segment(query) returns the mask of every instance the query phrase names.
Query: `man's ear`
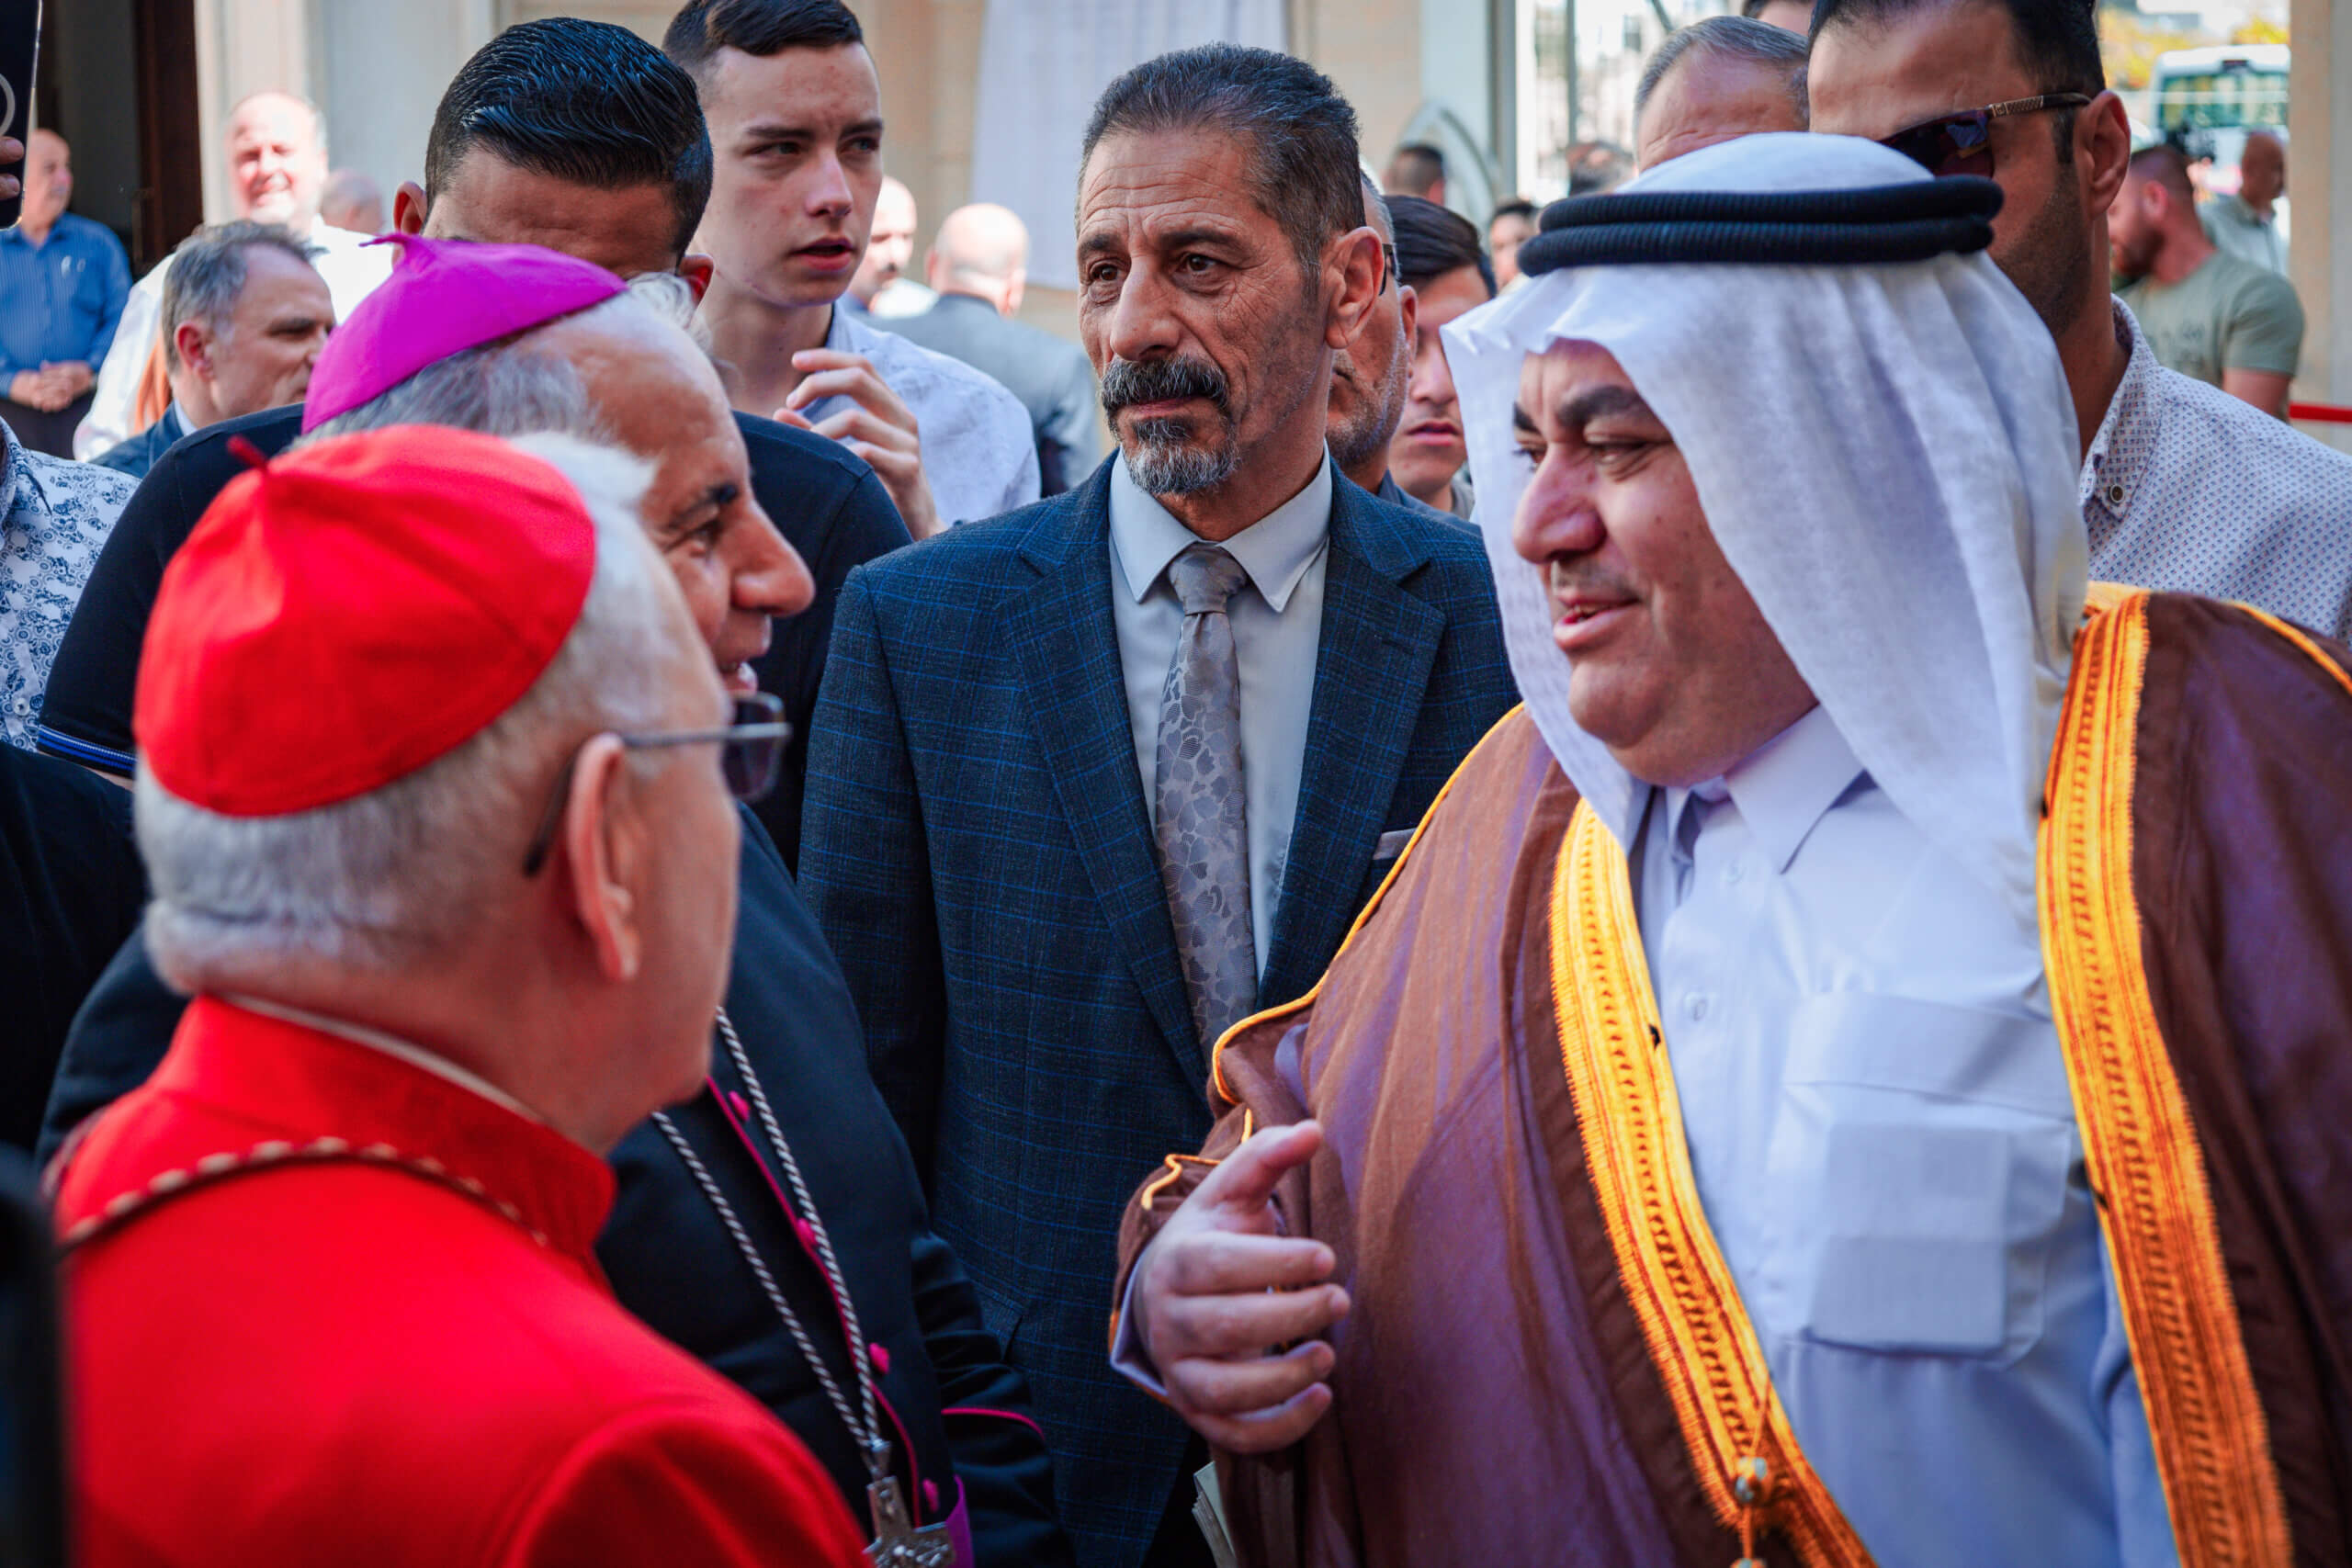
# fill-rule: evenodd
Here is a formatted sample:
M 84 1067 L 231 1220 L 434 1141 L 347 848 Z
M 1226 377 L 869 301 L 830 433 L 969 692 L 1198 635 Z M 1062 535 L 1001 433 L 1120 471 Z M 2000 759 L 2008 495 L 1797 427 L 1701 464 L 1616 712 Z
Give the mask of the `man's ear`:
M 2104 214 L 2110 209 L 2128 172 L 2132 152 L 2129 119 L 2122 102 L 2112 90 L 2100 93 L 2092 103 L 2077 112 L 2075 152 L 2083 164 L 2085 198 L 2092 218 Z
M 1016 318 L 1025 295 L 1026 268 L 1016 268 L 1008 281 L 1001 314 L 1008 318 Z
M 1401 319 L 1400 340 L 1405 345 L 1408 356 L 1416 351 L 1418 343 L 1418 296 L 1415 288 L 1401 283 L 1397 284 Z
M 638 894 L 650 849 L 633 795 L 626 749 L 616 735 L 596 735 L 581 749 L 574 761 L 559 838 L 564 851 L 556 872 L 568 878 L 571 908 L 594 953 L 598 968 L 607 981 L 622 985 L 636 980 L 644 959 L 643 917 Z
M 175 330 L 172 344 L 179 362 L 206 380 L 211 380 L 213 372 L 209 355 L 209 340 L 202 325 L 193 320 L 184 321 Z
M 695 302 L 699 304 L 706 295 L 715 276 L 715 260 L 709 255 L 690 252 L 682 257 L 675 270 L 678 276 L 684 279 L 692 289 Z
M 427 214 L 427 205 L 423 188 L 415 181 L 403 181 L 393 195 L 393 231 L 409 235 L 417 235 L 423 232 Z
M 1382 288 L 1385 255 L 1377 232 L 1367 225 L 1359 227 L 1334 243 L 1327 270 L 1337 276 L 1338 292 L 1327 321 L 1326 342 L 1332 348 L 1345 348 L 1351 343 Z

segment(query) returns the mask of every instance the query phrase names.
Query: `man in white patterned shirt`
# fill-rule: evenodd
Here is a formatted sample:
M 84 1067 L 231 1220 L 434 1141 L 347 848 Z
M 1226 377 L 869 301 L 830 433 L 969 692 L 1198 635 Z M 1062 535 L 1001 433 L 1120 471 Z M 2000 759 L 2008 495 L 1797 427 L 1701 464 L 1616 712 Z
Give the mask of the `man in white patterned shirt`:
M 5 438 L 5 468 L 0 468 L 0 739 L 27 750 L 33 750 L 46 682 L 61 639 L 101 547 L 135 487 L 131 479 L 112 470 L 29 452 L 0 423 L 0 438 Z
M 2084 459 L 2080 486 L 2094 578 L 2243 602 L 2341 638 L 2352 634 L 2352 461 L 2245 403 L 2158 365 L 2134 320 L 2109 293 L 2108 211 L 2122 184 L 2131 154 L 2129 125 L 2120 101 L 2104 87 L 2092 0 L 1822 0 L 1814 23 L 1808 75 L 1812 129 L 1879 139 L 1937 173 L 1989 175 L 2005 189 L 1991 254 L 2052 330 L 2069 384 Z
M 688 0 L 665 34 L 664 51 L 695 79 L 714 148 L 712 196 L 695 244 L 716 264 L 701 313 L 734 407 L 786 421 L 841 441 L 873 467 L 917 540 L 955 524 L 993 516 L 1040 499 L 1040 474 L 1029 413 L 1009 390 L 980 371 L 881 329 L 842 304 L 866 246 L 883 176 L 880 86 L 855 17 L 836 0 Z

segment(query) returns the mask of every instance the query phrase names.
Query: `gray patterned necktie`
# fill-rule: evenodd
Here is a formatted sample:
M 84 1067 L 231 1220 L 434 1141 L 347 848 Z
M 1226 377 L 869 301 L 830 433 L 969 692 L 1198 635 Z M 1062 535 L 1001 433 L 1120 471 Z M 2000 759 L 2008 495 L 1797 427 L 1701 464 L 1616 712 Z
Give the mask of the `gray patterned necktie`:
M 1248 579 L 1242 565 L 1221 547 L 1193 543 L 1170 562 L 1167 574 L 1185 615 L 1163 690 L 1156 751 L 1156 835 L 1165 888 L 1195 1024 L 1204 1047 L 1214 1043 L 1227 1027 L 1256 1010 L 1257 979 L 1251 906 L 1238 662 L 1227 604 Z

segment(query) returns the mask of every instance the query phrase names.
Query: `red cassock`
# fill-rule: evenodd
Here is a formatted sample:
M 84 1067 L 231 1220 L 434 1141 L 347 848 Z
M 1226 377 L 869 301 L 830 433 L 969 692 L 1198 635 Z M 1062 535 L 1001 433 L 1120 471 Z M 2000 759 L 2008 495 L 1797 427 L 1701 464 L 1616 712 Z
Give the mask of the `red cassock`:
M 81 1568 L 418 1564 L 862 1564 L 861 1540 L 835 1487 L 795 1437 L 737 1389 L 628 1315 L 612 1299 L 590 1250 L 612 1199 L 608 1168 L 588 1150 L 450 1079 L 374 1046 L 205 998 L 190 1007 L 155 1077 L 100 1118 L 73 1151 L 59 1198 L 73 1472 Z

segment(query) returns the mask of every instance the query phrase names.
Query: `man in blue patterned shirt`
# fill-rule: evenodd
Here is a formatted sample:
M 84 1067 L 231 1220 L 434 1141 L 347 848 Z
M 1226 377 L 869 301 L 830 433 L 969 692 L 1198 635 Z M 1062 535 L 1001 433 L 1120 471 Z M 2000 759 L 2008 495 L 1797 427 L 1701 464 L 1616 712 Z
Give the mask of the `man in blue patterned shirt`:
M 2352 557 L 2343 519 L 2352 514 L 2352 459 L 2291 429 L 2267 412 L 2160 364 L 2146 332 L 2109 291 L 2109 220 L 2132 157 L 2126 111 L 2105 84 L 2093 0 L 1825 0 L 1815 11 L 1807 77 L 1813 130 L 1878 138 L 1939 175 L 1985 175 L 2006 193 L 1989 253 L 2052 331 L 2069 385 L 2082 466 L 2079 487 L 2094 580 L 2238 601 L 2337 637 L 2352 636 Z
M 0 411 L 21 443 L 38 452 L 69 457 L 72 434 L 89 406 L 96 368 L 109 349 L 130 289 L 129 265 L 121 244 L 105 226 L 64 210 L 73 190 L 70 149 L 55 132 L 40 129 L 29 135 L 21 217 L 17 226 L 0 231 Z
M 31 750 L 50 668 L 92 566 L 135 486 L 132 480 L 117 472 L 29 451 L 8 425 L 0 424 L 6 441 L 5 466 L 0 472 L 0 739 Z

